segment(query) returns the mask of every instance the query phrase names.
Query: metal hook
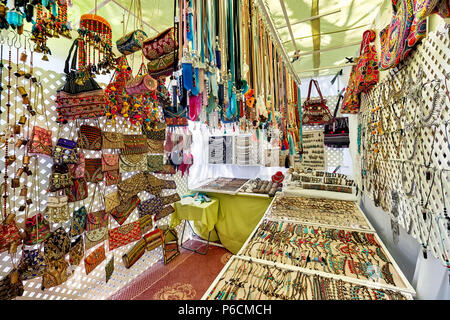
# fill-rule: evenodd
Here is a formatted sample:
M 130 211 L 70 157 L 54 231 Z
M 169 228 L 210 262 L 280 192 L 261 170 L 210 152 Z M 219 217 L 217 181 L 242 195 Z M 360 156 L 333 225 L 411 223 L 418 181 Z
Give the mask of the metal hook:
M 19 34 L 16 38 L 15 36 L 14 47 L 14 48 L 18 49 L 21 48 L 21 39 L 22 35 Z M 18 46 L 16 46 L 17 40 L 18 42 Z

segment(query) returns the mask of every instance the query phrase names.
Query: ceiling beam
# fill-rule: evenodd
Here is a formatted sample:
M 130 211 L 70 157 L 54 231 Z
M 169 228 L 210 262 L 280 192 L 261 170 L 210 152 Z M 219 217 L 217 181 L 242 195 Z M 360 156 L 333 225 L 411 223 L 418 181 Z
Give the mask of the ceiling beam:
M 290 23 L 288 15 L 285 7 L 284 0 L 279 0 L 280 4 L 282 8 L 283 14 L 290 34 L 291 40 L 294 46 L 295 50 L 295 54 L 297 57 L 298 53 L 298 49 L 295 40 Z
M 348 31 L 365 27 L 369 26 L 371 24 L 367 24 L 363 25 L 355 27 L 347 28 L 334 31 L 321 33 L 316 35 L 310 35 L 297 38 L 295 38 L 296 41 L 299 40 L 310 38 L 316 36 L 320 36 L 334 34 Z M 285 44 L 291 42 L 291 40 L 287 40 L 282 43 Z
M 355 41 L 357 42 L 354 42 L 342 45 L 325 48 L 318 50 L 314 50 L 310 51 L 302 52 L 302 56 L 318 53 L 335 50 L 339 49 L 354 46 L 359 45 L 362 43 L 359 41 Z
M 314 72 L 324 70 L 339 68 L 344 68 L 344 67 L 356 65 L 356 63 L 348 63 L 339 65 L 333 66 L 331 66 L 316 68 L 311 69 L 303 70 L 298 71 L 298 74 L 306 73 L 310 72 Z
M 330 11 L 324 13 L 315 15 L 298 21 L 290 24 L 292 26 L 302 23 L 306 22 L 323 17 L 329 15 L 337 13 L 341 11 L 341 9 L 338 9 Z M 284 26 L 277 27 L 277 31 L 278 30 L 289 26 L 286 25 Z

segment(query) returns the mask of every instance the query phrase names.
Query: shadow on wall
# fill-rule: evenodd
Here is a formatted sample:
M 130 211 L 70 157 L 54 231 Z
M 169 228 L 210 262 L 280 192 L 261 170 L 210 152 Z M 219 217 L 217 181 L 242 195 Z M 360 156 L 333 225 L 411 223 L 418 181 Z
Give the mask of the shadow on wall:
M 420 245 L 417 240 L 410 235 L 400 226 L 398 244 L 394 243 L 391 227 L 390 216 L 379 207 L 375 207 L 374 202 L 364 195 L 361 198 L 361 208 L 377 232 L 383 242 L 408 280 L 417 292 L 416 299 L 421 300 L 450 300 L 450 274 L 440 260 L 436 258 L 428 251 L 428 258 L 424 259 Z

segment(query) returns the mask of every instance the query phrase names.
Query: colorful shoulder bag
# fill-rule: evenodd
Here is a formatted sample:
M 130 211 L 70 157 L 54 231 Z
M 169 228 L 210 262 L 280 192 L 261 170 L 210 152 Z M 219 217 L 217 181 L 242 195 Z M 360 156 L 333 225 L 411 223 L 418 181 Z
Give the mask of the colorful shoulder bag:
M 147 34 L 142 30 L 137 30 L 131 32 L 120 38 L 116 41 L 116 44 L 118 51 L 124 55 L 128 55 L 136 52 L 141 50 L 143 46 L 143 42 L 147 39 Z
M 323 98 L 319 85 L 317 80 L 311 79 L 309 86 L 307 99 L 304 101 L 302 109 L 303 124 L 306 125 L 324 124 L 328 124 L 332 119 L 330 112 L 326 104 L 327 100 Z M 314 83 L 316 89 L 319 94 L 320 98 L 315 99 L 311 99 L 311 90 Z
M 70 203 L 85 200 L 88 196 L 88 188 L 87 183 L 85 178 L 82 178 L 78 179 L 72 179 L 73 184 L 71 188 L 64 189 L 66 190 L 66 194 L 68 197 L 69 204 Z
M 70 246 L 70 239 L 63 227 L 58 228 L 58 229 L 51 233 L 50 237 L 45 241 L 44 246 L 44 254 L 46 261 L 53 260 L 57 260 L 64 259 L 65 255 L 69 252 Z
M 102 170 L 102 158 L 86 158 L 85 161 L 85 178 L 87 182 L 97 183 L 103 181 L 104 177 L 104 174 Z

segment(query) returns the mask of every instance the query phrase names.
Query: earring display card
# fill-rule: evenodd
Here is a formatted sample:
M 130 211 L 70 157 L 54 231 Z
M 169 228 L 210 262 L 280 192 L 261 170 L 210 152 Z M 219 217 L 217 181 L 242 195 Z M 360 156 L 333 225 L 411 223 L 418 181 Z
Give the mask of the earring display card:
M 208 164 L 233 164 L 233 136 L 210 136 L 208 143 Z
M 303 160 L 302 164 L 305 167 L 316 169 L 325 170 L 325 157 L 324 140 L 324 136 L 323 131 L 316 130 L 314 131 L 303 131 Z

